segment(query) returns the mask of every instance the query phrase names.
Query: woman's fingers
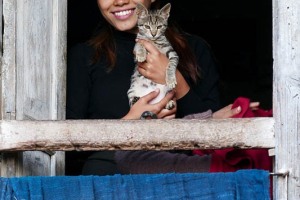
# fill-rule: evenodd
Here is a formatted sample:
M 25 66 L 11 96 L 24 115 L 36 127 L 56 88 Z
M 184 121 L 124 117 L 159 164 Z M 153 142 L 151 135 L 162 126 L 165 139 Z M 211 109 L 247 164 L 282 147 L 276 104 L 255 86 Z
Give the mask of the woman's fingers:
M 176 105 L 175 101 L 172 99 L 174 99 L 175 91 L 173 90 L 169 92 L 168 92 L 164 98 L 159 102 L 157 103 L 159 104 L 161 109 L 166 108 L 167 104 L 172 100 L 173 100 L 175 105 Z
M 152 100 L 157 97 L 160 91 L 161 90 L 157 89 L 153 91 L 146 95 L 142 97 L 141 98 L 142 101 L 145 101 L 145 103 L 148 103 Z
M 172 110 L 166 109 L 165 108 L 160 111 L 157 115 L 159 119 L 174 119 L 176 115 L 176 111 L 177 109 L 175 106 L 174 108 L 170 109 Z
M 220 119 L 229 118 L 241 112 L 241 107 L 239 106 L 233 109 L 232 108 L 232 104 L 229 105 L 219 110 L 214 113 L 213 114 L 213 118 L 218 119 Z
M 167 119 L 174 119 L 176 116 L 177 108 L 176 99 L 174 98 L 168 102 L 169 104 L 172 100 L 172 105 L 174 106 L 170 108 L 166 108 L 166 106 L 164 106 L 164 108 L 158 113 L 158 117 L 160 118 Z
M 251 102 L 249 106 L 252 110 L 258 110 L 259 108 L 260 102 Z
M 237 108 L 232 108 L 232 104 L 229 105 L 219 110 L 214 113 L 213 114 L 213 118 L 219 119 L 230 118 L 234 116 L 235 115 L 239 114 L 242 110 L 241 106 L 235 107 Z M 260 102 L 252 102 L 249 104 L 249 108 L 252 110 L 256 110 L 259 109 Z
M 154 90 L 156 91 L 150 92 L 150 93 L 146 95 L 141 98 L 140 99 L 141 103 L 146 105 L 147 104 L 149 108 L 148 112 L 149 111 L 150 111 L 156 114 L 160 113 L 163 109 L 165 109 L 167 104 L 172 100 L 173 100 L 175 93 L 176 92 L 172 91 L 166 94 L 166 95 L 162 100 L 157 103 L 153 104 L 149 104 L 149 102 L 157 97 L 160 91 L 159 89 Z M 174 112 L 174 111 L 173 107 L 170 112 Z M 159 116 L 161 116 L 161 117 L 165 116 L 165 114 Z M 175 102 L 175 106 L 176 108 L 176 104 Z
M 164 84 L 166 83 L 165 76 L 166 78 L 166 71 L 169 63 L 169 59 L 168 58 L 164 53 L 160 52 L 154 44 L 150 41 L 139 39 L 138 42 L 139 43 L 143 46 L 144 46 L 147 51 L 147 57 L 145 62 L 138 63 L 138 70 L 141 74 L 155 83 Z
M 151 54 L 155 54 L 160 53 L 157 48 L 153 45 L 154 44 L 146 40 L 140 39 L 138 39 L 137 42 L 138 42 L 146 48 L 147 52 Z
M 176 118 L 176 114 L 172 114 L 170 115 L 166 115 L 163 117 L 161 118 L 164 119 L 175 119 Z

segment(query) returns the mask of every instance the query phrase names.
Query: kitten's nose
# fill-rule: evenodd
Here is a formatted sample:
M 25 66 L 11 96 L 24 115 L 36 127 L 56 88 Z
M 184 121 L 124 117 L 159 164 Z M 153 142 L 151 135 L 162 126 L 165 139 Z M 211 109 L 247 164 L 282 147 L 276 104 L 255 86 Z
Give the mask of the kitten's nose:
M 157 30 L 151 30 L 151 34 L 154 38 L 157 34 Z

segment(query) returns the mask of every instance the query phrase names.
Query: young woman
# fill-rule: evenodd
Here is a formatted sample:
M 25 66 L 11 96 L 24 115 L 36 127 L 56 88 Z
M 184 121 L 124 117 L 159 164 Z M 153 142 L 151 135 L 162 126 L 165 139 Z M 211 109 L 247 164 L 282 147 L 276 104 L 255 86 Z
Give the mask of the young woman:
M 208 45 L 199 37 L 182 32 L 170 25 L 166 35 L 180 58 L 178 69 L 176 73 L 177 83 L 175 90 L 166 95 L 166 97 L 156 104 L 148 104 L 151 100 L 157 96 L 159 92 L 155 91 L 141 98 L 130 109 L 127 94 L 130 84 L 130 80 L 135 66 L 133 54 L 133 49 L 137 32 L 137 18 L 135 11 L 137 3 L 141 3 L 147 8 L 159 6 L 160 0 L 97 0 L 100 11 L 104 19 L 101 26 L 93 38 L 86 43 L 77 45 L 73 48 L 68 56 L 67 87 L 67 119 L 139 119 L 143 111 L 150 111 L 163 119 L 180 118 L 198 113 L 204 113 L 199 115 L 205 117 L 225 118 L 230 117 L 240 112 L 240 108 L 233 109 L 229 106 L 216 112 L 220 107 L 218 84 L 219 74 L 213 56 Z M 120 173 L 155 173 L 175 171 L 179 172 L 188 171 L 208 171 L 210 162 L 209 156 L 199 156 L 189 155 L 189 152 L 143 151 L 102 151 L 100 152 L 92 152 L 83 169 L 84 174 L 102 175 Z M 148 51 L 147 61 L 139 64 L 139 72 L 146 77 L 157 83 L 164 83 L 165 73 L 168 62 L 168 58 L 157 50 L 149 41 L 139 40 Z M 176 99 L 176 107 L 170 110 L 165 109 L 165 105 L 172 99 Z M 210 114 L 208 110 L 216 113 Z

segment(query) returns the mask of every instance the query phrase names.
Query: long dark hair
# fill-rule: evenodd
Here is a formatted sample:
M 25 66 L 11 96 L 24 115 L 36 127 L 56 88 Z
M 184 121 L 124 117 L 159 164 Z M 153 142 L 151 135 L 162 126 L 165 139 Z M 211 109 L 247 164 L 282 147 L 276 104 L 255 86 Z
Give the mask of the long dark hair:
M 194 81 L 192 82 L 197 82 L 197 80 L 200 76 L 200 72 L 199 72 L 195 56 L 189 46 L 182 32 L 175 23 L 171 21 L 169 26 L 166 32 L 166 36 L 177 53 L 179 57 L 178 69 L 185 77 L 189 77 Z M 88 44 L 92 46 L 96 50 L 92 61 L 95 63 L 103 56 L 105 56 L 109 64 L 107 71 L 111 71 L 114 67 L 116 62 L 116 58 L 115 54 L 116 48 L 115 41 L 113 35 L 113 28 L 106 20 L 102 20 L 102 23 L 98 26 L 102 28 L 97 30 L 96 34 L 89 40 L 88 39 Z M 151 4 L 151 8 L 159 8 L 162 3 L 158 0 Z

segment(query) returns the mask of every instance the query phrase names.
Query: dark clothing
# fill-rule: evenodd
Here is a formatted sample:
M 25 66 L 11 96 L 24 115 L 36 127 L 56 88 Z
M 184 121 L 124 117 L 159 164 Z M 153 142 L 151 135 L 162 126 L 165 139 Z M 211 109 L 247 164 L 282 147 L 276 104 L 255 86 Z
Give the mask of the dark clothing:
M 115 151 L 98 151 L 100 152 L 96 152 L 90 156 L 83 167 L 82 172 L 83 175 L 110 175 L 119 174 L 120 172 L 115 161 Z
M 135 66 L 133 54 L 133 48 L 135 44 L 135 35 L 124 32 L 119 32 L 115 31 L 116 47 L 116 66 L 111 72 L 107 72 L 107 68 L 108 64 L 105 58 L 101 59 L 95 64 L 91 63 L 94 55 L 94 49 L 86 44 L 79 44 L 73 47 L 68 56 L 67 87 L 67 108 L 66 113 L 67 119 L 119 119 L 126 115 L 130 109 L 127 94 L 130 84 L 131 76 Z M 189 92 L 183 97 L 177 101 L 177 119 L 190 114 L 205 112 L 210 109 L 214 111 L 219 109 L 220 104 L 219 100 L 218 83 L 219 78 L 215 62 L 207 44 L 199 37 L 190 35 L 186 35 L 187 40 L 193 52 L 195 53 L 197 61 L 200 67 L 201 79 L 194 85 L 189 77 L 185 77 L 191 88 Z M 183 157 L 188 157 L 185 154 L 179 155 L 174 154 L 176 161 L 172 161 L 172 156 L 170 152 L 159 152 L 168 154 L 171 163 L 184 160 Z M 118 156 L 122 161 L 131 162 L 130 158 L 138 159 L 136 152 L 133 156 L 128 156 L 128 159 Z M 95 162 L 95 157 L 88 161 Z M 121 161 L 115 161 L 121 165 Z
M 185 153 L 178 152 L 156 151 L 116 151 L 115 155 L 115 159 L 118 167 L 118 170 L 125 174 L 144 174 L 165 173 L 169 173 L 176 172 L 178 173 L 208 172 L 210 168 L 210 155 L 205 155 L 201 156 L 197 155 L 188 155 Z
M 106 72 L 107 63 L 105 59 L 101 59 L 97 64 L 91 64 L 94 53 L 93 48 L 85 44 L 80 44 L 74 47 L 68 56 L 67 87 L 67 119 L 120 119 L 128 113 L 129 109 L 129 103 L 127 95 L 127 91 L 130 86 L 130 81 L 134 68 L 133 48 L 135 43 L 135 35 L 122 32 L 116 34 L 117 53 L 116 51 L 117 60 L 115 69 L 108 73 Z M 217 68 L 210 52 L 206 44 L 199 37 L 188 35 L 187 38 L 192 49 L 195 54 L 200 67 L 201 79 L 197 84 L 191 84 L 193 82 L 188 78 L 186 78 L 190 84 L 191 88 L 187 95 L 177 101 L 177 116 L 182 117 L 189 114 L 203 112 L 210 109 L 214 111 L 219 109 L 218 76 Z

